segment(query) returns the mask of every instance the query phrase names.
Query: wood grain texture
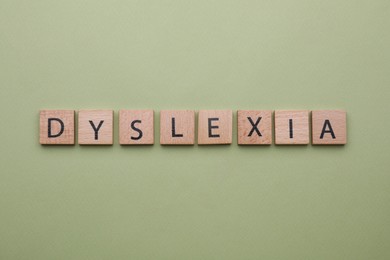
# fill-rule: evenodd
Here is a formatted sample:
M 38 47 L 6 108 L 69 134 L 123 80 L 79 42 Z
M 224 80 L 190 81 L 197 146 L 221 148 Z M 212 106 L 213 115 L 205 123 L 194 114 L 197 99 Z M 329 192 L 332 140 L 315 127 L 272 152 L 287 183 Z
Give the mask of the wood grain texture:
M 275 113 L 275 144 L 290 145 L 305 145 L 309 144 L 309 110 L 276 110 Z M 289 126 L 291 121 L 291 127 Z
M 198 145 L 217 144 L 232 144 L 232 121 L 233 119 L 232 110 L 199 110 L 198 127 Z
M 237 129 L 238 145 L 268 145 L 272 144 L 272 110 L 237 110 Z
M 343 145 L 347 143 L 347 138 L 346 111 L 340 110 L 317 110 L 312 112 L 312 144 L 319 145 Z M 321 133 L 325 130 L 323 134 Z
M 154 110 L 119 110 L 119 143 L 122 145 L 147 145 L 154 144 Z
M 74 126 L 75 110 L 40 110 L 40 144 L 51 145 L 74 145 L 75 141 L 75 133 Z M 50 125 L 48 124 L 50 120 Z
M 81 145 L 113 145 L 113 110 L 80 110 L 78 114 L 78 143 Z M 100 122 L 101 124 L 99 129 Z
M 160 144 L 165 145 L 194 145 L 195 133 L 195 112 L 192 110 L 162 110 L 160 113 Z

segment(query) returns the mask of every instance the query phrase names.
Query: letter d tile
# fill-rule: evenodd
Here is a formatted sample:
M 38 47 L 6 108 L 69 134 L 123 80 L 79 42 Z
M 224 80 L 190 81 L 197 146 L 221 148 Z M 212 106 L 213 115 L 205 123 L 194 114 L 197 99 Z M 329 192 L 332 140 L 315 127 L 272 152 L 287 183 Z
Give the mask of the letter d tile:
M 74 110 L 40 110 L 40 144 L 49 145 L 72 145 L 75 143 L 74 132 Z

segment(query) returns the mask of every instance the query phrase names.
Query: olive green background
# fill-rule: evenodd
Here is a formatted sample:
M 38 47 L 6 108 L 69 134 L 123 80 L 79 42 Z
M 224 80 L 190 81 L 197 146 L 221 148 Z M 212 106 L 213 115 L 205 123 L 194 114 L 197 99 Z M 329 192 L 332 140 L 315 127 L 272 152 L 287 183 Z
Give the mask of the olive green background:
M 0 100 L 1 104 L 0 225 L 0 259 L 390 259 L 390 161 L 389 157 L 390 39 L 390 4 L 389 0 L 327 1 L 310 0 L 260 1 L 180 1 L 154 0 L 130 1 L 64 0 L 58 1 L 0 0 Z M 236 123 L 232 146 L 163 147 L 159 145 L 159 113 L 163 109 L 345 109 L 348 114 L 348 145 L 334 147 L 296 146 L 241 147 L 236 144 Z M 109 147 L 41 146 L 38 142 L 39 109 L 113 109 L 115 113 L 115 144 Z M 144 109 L 156 110 L 156 145 L 147 147 L 121 147 L 118 143 L 118 109 Z

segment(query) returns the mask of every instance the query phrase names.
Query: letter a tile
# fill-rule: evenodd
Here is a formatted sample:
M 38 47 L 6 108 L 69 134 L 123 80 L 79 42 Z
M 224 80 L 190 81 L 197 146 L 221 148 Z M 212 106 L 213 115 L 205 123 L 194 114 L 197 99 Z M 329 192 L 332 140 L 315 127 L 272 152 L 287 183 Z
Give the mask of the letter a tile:
M 74 132 L 74 110 L 40 110 L 40 144 L 51 145 L 72 145 L 75 143 Z
M 312 111 L 312 143 L 315 145 L 329 145 L 346 144 L 347 142 L 346 112 L 341 110 L 318 110 L 316 111 Z
M 80 110 L 78 114 L 78 143 L 81 145 L 113 145 L 113 110 Z

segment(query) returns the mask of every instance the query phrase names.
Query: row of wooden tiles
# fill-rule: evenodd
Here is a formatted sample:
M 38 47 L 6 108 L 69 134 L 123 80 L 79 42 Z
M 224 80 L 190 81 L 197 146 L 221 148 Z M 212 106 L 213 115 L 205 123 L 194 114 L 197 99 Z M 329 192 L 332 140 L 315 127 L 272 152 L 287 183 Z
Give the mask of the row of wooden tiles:
M 273 123 L 275 132 L 275 144 L 286 145 L 305 145 L 310 143 L 310 110 L 276 110 L 272 119 L 273 110 L 237 110 L 237 142 L 241 145 L 269 145 L 273 143 Z M 78 115 L 78 145 L 113 145 L 113 110 L 79 110 Z M 160 145 L 195 145 L 195 110 L 162 110 L 160 114 Z M 124 145 L 149 145 L 154 144 L 154 110 L 119 110 L 119 144 Z M 75 110 L 40 110 L 40 143 L 47 145 L 75 144 Z M 346 112 L 342 110 L 311 110 L 312 144 L 325 145 L 346 144 L 347 140 Z M 232 144 L 233 114 L 232 110 L 199 110 L 198 115 L 198 145 L 215 144 Z

